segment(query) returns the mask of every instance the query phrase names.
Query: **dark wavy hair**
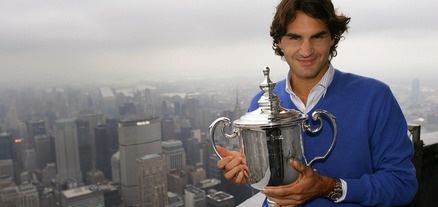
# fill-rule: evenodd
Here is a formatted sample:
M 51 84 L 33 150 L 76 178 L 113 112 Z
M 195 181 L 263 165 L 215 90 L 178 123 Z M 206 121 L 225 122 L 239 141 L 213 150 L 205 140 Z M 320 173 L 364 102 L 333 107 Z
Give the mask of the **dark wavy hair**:
M 287 33 L 287 25 L 295 19 L 298 11 L 302 12 L 316 19 L 323 21 L 328 27 L 331 36 L 334 40 L 334 44 L 330 49 L 330 60 L 337 55 L 336 49 L 339 42 L 342 37 L 342 34 L 348 30 L 348 24 L 351 18 L 343 15 L 337 15 L 331 0 L 282 0 L 277 7 L 270 29 L 270 35 L 273 39 L 273 43 L 272 47 L 277 55 L 282 57 L 285 55 L 278 46 L 281 39 Z

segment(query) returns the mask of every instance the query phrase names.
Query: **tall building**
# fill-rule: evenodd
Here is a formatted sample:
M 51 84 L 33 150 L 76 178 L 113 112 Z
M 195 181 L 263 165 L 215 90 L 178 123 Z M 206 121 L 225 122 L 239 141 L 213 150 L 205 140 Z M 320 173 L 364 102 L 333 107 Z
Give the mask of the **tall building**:
M 185 207 L 206 207 L 206 196 L 205 191 L 202 190 L 191 185 L 188 185 L 185 190 Z
M 37 158 L 37 168 L 40 169 L 44 169 L 48 163 L 52 163 L 55 162 L 55 157 L 53 148 L 54 142 L 53 144 L 52 138 L 46 135 L 39 135 L 35 136 L 35 147 Z
M 156 154 L 150 154 L 144 156 L 137 159 L 139 180 L 140 206 L 141 207 L 160 207 L 168 205 L 167 192 L 167 184 L 165 167 L 163 164 L 164 160 L 163 156 Z
M 82 177 L 82 173 L 80 169 L 78 139 L 77 134 L 77 130 L 76 125 L 73 119 L 62 119 L 56 121 L 55 130 L 55 139 L 56 157 L 58 172 L 58 183 L 64 183 L 68 179 L 74 179 L 76 182 L 81 183 L 83 182 Z
M 183 116 L 188 119 L 189 119 L 192 127 L 194 128 L 198 128 L 201 126 L 200 119 L 201 121 L 200 106 L 200 101 L 197 97 L 196 98 L 197 94 L 189 94 L 185 100 L 183 107 Z
M 171 117 L 167 118 L 166 118 L 161 121 L 161 125 L 162 135 L 163 141 L 173 140 L 176 139 L 175 130 L 175 126 L 173 118 L 169 118 Z
M 201 181 L 197 183 L 196 187 L 197 187 L 205 191 L 206 192 L 210 191 L 208 190 L 216 189 L 216 190 L 220 188 L 221 181 L 213 178 L 214 179 L 209 179 L 201 180 Z
M 126 205 L 139 205 L 138 190 L 138 171 L 132 169 L 137 169 L 137 159 L 145 155 L 154 154 L 161 154 L 162 151 L 161 146 L 161 129 L 158 117 L 147 117 L 149 118 L 137 119 L 128 119 L 119 121 L 118 134 L 119 139 L 120 161 L 120 179 L 122 190 L 122 196 Z
M 117 152 L 119 151 L 118 131 L 118 125 L 119 119 L 117 118 L 106 118 L 106 122 L 107 134 L 109 143 L 111 150 L 111 156 Z
M 116 102 L 116 97 L 113 89 L 107 87 L 103 87 L 99 89 L 100 95 L 100 101 L 103 108 L 104 113 L 110 117 L 114 117 L 118 116 L 118 110 Z
M 234 196 L 231 195 L 221 191 L 212 190 L 208 190 L 210 191 L 207 191 L 207 207 L 235 207 Z
M 9 177 L 14 178 L 14 170 L 13 163 L 11 159 L 3 159 L 5 160 L 0 160 L 0 177 Z
M 186 164 L 185 152 L 183 148 L 182 143 L 180 140 L 171 140 L 167 141 L 163 141 L 162 144 L 162 152 L 165 158 L 166 170 L 167 174 L 170 170 L 185 170 Z
M 46 124 L 44 120 L 34 120 L 26 122 L 26 123 L 28 134 L 27 144 L 29 148 L 33 148 L 35 145 L 35 136 L 40 135 L 44 135 L 47 133 L 46 128 Z
M 111 161 L 111 167 L 112 179 L 111 177 L 112 182 L 116 183 L 120 183 L 121 178 L 120 177 L 120 152 L 118 151 L 112 156 Z
M 14 140 L 12 149 L 13 153 L 13 158 L 15 177 L 15 181 L 17 184 L 21 184 L 21 182 L 19 179 L 21 173 L 25 171 L 25 148 L 26 150 L 25 142 L 21 141 L 23 140 L 19 138 L 15 138 Z
M 85 206 L 91 206 L 95 207 L 100 206 L 105 206 L 104 199 L 104 192 L 94 185 L 89 185 L 91 186 L 84 186 L 71 189 L 65 190 L 61 192 L 61 205 L 62 207 Z
M 222 170 L 218 169 L 216 164 L 219 159 L 217 155 L 215 154 L 210 154 L 210 155 L 208 159 L 210 160 L 206 162 L 207 164 L 207 174 L 209 178 L 214 178 L 220 180 L 223 176 Z
M 186 144 L 186 160 L 188 165 L 193 165 L 193 166 L 199 163 L 201 163 L 201 145 L 198 139 L 194 138 L 188 138 Z
M 76 122 L 77 127 L 78 131 L 78 136 L 80 156 L 80 160 L 81 170 L 84 177 L 88 172 L 96 170 L 96 141 L 95 128 L 100 125 L 105 124 L 104 114 L 100 114 L 85 112 L 80 113 Z M 86 184 L 91 184 L 90 182 Z
M 0 133 L 0 160 L 13 159 L 13 139 L 11 133 L 1 132 Z
M 169 202 L 167 207 L 184 207 L 184 201 L 181 195 L 176 194 L 172 192 L 168 192 L 167 194 L 168 200 Z
M 35 170 L 37 169 L 37 156 L 35 148 L 27 148 L 26 150 L 25 148 L 24 159 L 24 164 L 26 171 L 31 173 Z
M 184 194 L 185 186 L 186 188 L 188 178 L 187 177 L 187 173 L 184 171 L 171 170 L 167 175 L 168 187 L 167 187 L 169 192 L 175 193 L 182 196 Z
M 115 118 L 107 118 L 105 122 L 106 122 L 106 139 L 108 150 L 107 154 L 109 159 L 112 160 L 109 162 L 113 163 L 113 155 L 119 152 L 119 119 Z M 102 169 L 100 169 L 104 172 L 108 179 L 110 179 L 114 180 L 113 177 L 112 163 L 111 165 L 111 170 L 109 174 L 106 170 Z M 118 170 L 117 172 L 118 180 L 120 180 L 120 174 Z M 119 170 L 120 168 L 120 164 L 118 168 Z
M 38 193 L 36 188 L 33 184 L 29 183 L 28 183 L 12 187 L 8 187 L 0 191 L 0 197 L 2 201 L 0 203 L 2 203 L 2 207 L 39 207 L 39 198 Z
M 51 184 L 52 179 L 56 177 L 56 164 L 54 163 L 48 163 L 45 168 L 41 170 L 40 181 L 43 185 L 48 187 L 52 185 Z
M 136 115 L 136 108 L 134 104 L 135 103 L 130 102 L 129 103 L 125 103 L 119 106 L 119 114 L 122 116 L 127 116 L 125 117 L 132 116 Z
M 93 161 L 92 152 L 92 147 L 90 133 L 90 126 L 88 121 L 77 119 L 79 120 L 75 120 L 75 122 L 77 130 L 79 157 L 79 159 L 80 169 L 82 173 L 82 177 L 85 178 L 87 172 L 92 170 L 92 159 Z
M 205 170 L 201 167 L 203 166 L 197 165 L 199 166 L 189 166 L 187 171 L 188 177 L 188 183 L 194 185 L 198 184 L 201 181 L 206 179 L 207 178 Z
M 96 149 L 96 168 L 104 173 L 106 179 L 111 179 L 112 174 L 111 171 L 111 158 L 114 153 L 112 152 L 111 143 L 110 136 L 109 138 L 107 131 L 108 133 L 107 125 L 103 124 L 104 125 L 99 125 L 95 127 Z

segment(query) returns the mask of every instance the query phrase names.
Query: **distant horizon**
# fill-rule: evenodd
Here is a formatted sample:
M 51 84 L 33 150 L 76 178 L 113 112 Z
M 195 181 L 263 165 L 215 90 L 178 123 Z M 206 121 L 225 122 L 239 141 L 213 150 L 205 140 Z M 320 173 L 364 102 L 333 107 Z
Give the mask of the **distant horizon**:
M 0 88 L 10 87 L 61 84 L 79 85 L 120 81 L 129 82 L 152 80 L 186 79 L 190 77 L 206 79 L 210 77 L 220 78 L 237 76 L 241 77 L 256 78 L 264 66 L 271 66 L 273 80 L 281 79 L 287 72 L 287 64 L 274 54 L 269 29 L 278 0 L 250 2 L 239 0 L 203 1 L 188 0 L 184 1 L 170 0 L 165 2 L 157 0 L 123 2 L 94 0 L 86 1 L 23 1 L 2 1 L 0 9 L 0 45 Z M 432 15 L 438 7 L 438 2 L 423 0 L 411 1 L 405 0 L 367 1 L 332 0 L 337 11 L 351 17 L 350 27 L 338 47 L 338 56 L 333 59 L 333 65 L 340 70 L 370 77 L 389 82 L 417 78 L 428 84 L 429 78 L 438 77 L 438 48 L 433 46 L 438 39 L 437 15 Z

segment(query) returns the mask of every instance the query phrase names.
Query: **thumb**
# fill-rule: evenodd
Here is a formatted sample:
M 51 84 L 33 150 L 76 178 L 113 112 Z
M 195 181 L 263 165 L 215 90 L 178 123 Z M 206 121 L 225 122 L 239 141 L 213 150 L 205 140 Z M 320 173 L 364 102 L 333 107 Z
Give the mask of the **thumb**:
M 223 157 L 229 156 L 231 155 L 230 151 L 229 151 L 224 148 L 220 146 L 217 145 L 215 146 L 219 154 Z
M 304 173 L 305 169 L 306 171 L 306 166 L 296 160 L 291 160 L 290 163 L 290 165 L 298 171 L 298 172 L 303 173 Z

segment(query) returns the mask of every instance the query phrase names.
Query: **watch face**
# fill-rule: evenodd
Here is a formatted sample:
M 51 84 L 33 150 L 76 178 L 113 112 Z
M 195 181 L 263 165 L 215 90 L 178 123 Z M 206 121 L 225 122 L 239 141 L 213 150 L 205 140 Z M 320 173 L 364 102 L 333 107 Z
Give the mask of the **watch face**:
M 340 180 L 338 179 L 336 179 L 336 184 L 334 189 L 329 193 L 328 198 L 334 201 L 335 201 L 339 200 L 342 196 L 343 192 L 342 188 L 342 184 Z
M 338 192 L 334 192 L 334 193 L 330 195 L 330 199 L 334 201 L 335 201 L 339 200 L 342 196 L 342 194 Z

